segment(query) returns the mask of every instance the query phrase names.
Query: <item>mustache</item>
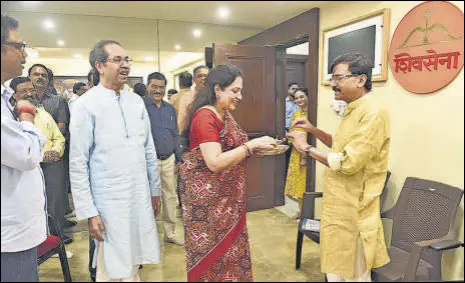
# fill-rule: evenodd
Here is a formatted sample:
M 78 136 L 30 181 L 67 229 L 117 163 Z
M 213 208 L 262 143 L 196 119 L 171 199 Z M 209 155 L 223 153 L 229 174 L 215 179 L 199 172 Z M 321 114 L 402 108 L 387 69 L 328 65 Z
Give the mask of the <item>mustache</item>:
M 341 89 L 335 86 L 331 88 L 334 90 L 332 91 L 337 92 L 341 92 Z
M 35 105 L 36 107 L 38 100 L 32 96 L 27 96 L 25 97 L 24 98 L 24 99 L 30 102 L 34 105 Z

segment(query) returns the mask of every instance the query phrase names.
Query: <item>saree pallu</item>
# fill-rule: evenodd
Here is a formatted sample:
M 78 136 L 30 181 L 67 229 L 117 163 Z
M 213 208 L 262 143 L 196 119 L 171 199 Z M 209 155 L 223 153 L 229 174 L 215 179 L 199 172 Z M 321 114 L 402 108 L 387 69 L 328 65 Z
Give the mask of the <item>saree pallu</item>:
M 252 274 L 250 252 L 246 222 L 246 160 L 231 168 L 219 173 L 213 173 L 206 165 L 199 148 L 183 153 L 183 164 L 181 170 L 180 191 L 185 232 L 185 250 L 188 282 L 222 282 L 226 281 L 239 282 L 249 282 L 253 281 Z M 224 119 L 224 127 L 220 134 L 220 141 L 223 152 L 231 150 L 247 141 L 247 135 L 239 126 L 230 113 L 226 112 Z

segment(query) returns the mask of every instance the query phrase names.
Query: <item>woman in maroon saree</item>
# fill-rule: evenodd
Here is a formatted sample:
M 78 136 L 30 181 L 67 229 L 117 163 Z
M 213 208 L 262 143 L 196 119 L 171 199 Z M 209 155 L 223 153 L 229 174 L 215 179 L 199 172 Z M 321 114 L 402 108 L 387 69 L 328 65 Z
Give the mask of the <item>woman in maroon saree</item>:
M 230 113 L 242 99 L 242 76 L 240 70 L 230 65 L 219 65 L 208 74 L 206 86 L 198 95 L 190 107 L 188 125 L 183 134 L 189 141 L 189 150 L 183 154 L 183 163 L 181 169 L 180 192 L 185 232 L 185 250 L 188 282 L 210 281 L 218 282 L 225 281 L 248 282 L 253 281 L 246 220 L 246 158 L 257 149 L 272 147 L 276 142 L 272 137 L 263 137 L 249 141 L 246 134 L 239 126 Z

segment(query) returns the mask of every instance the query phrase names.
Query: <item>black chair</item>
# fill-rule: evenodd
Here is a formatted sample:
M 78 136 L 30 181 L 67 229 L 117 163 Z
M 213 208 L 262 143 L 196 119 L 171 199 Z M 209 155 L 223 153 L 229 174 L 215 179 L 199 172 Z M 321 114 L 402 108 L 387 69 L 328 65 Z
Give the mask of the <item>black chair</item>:
M 457 240 L 453 230 L 455 216 L 463 195 L 463 190 L 448 185 L 433 181 L 409 177 L 405 182 L 396 204 L 392 209 L 382 214 L 382 218 L 393 219 L 392 238 L 391 245 L 388 250 L 391 261 L 387 265 L 372 270 L 373 281 L 383 282 L 394 281 L 410 282 L 417 281 L 441 281 L 441 260 L 443 251 L 463 247 L 463 243 Z
M 297 236 L 296 253 L 296 261 L 295 268 L 299 269 L 301 265 L 301 259 L 303 240 L 304 235 L 309 238 L 314 242 L 319 244 L 320 240 L 320 232 L 309 231 L 302 228 L 306 220 L 307 219 L 320 221 L 314 218 L 315 206 L 315 199 L 323 197 L 323 192 L 306 192 L 303 197 L 302 210 Z M 383 193 L 387 191 L 386 186 L 391 175 L 391 171 L 387 171 L 386 180 L 384 186 Z
M 72 282 L 72 280 L 70 272 L 66 253 L 65 246 L 62 240 L 62 233 L 61 229 L 55 220 L 53 216 L 49 215 L 48 217 L 49 227 L 56 235 L 48 235 L 45 241 L 37 247 L 38 259 L 38 266 L 50 258 L 55 254 L 58 253 L 61 265 L 63 276 L 65 282 Z

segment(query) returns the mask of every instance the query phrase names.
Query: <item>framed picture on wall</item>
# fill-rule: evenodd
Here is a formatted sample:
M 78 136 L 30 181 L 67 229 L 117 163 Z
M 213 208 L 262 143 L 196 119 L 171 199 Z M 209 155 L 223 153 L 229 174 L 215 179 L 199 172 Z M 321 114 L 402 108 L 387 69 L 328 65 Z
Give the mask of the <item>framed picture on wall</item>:
M 389 9 L 383 9 L 355 19 L 343 24 L 323 30 L 323 35 L 322 46 L 320 54 L 321 70 L 320 68 L 321 80 L 322 85 L 330 85 L 329 79 L 331 78 L 331 62 L 339 55 L 350 53 L 362 53 L 366 55 L 372 63 L 373 70 L 372 75 L 372 81 L 386 81 L 388 69 L 388 44 L 389 38 L 390 16 Z

